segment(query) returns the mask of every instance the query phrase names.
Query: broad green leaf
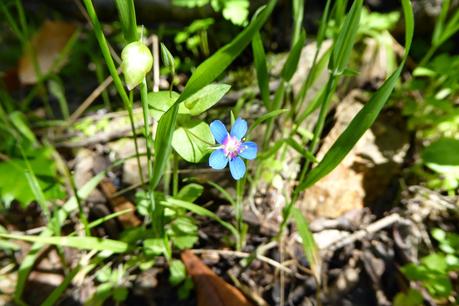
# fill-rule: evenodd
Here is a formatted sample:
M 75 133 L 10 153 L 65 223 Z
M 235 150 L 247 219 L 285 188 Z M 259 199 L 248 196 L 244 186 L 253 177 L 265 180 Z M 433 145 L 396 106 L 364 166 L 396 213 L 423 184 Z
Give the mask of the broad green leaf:
M 430 145 L 424 149 L 421 155 L 424 162 L 442 165 L 459 165 L 459 140 L 450 138 L 441 138 Z
M 36 195 L 29 184 L 29 180 L 33 180 L 27 166 L 26 161 L 19 159 L 11 159 L 0 163 L 0 172 L 9 174 L 0 176 L 0 196 L 2 201 L 8 205 L 15 199 L 24 207 L 34 200 L 37 200 Z M 62 198 L 64 194 L 58 181 L 56 166 L 51 157 L 51 151 L 45 147 L 41 149 L 36 149 L 34 156 L 30 156 L 28 161 L 39 186 L 33 186 L 42 190 L 45 199 L 57 199 Z
M 226 84 L 209 84 L 198 91 L 183 101 L 179 108 L 179 113 L 185 113 L 189 112 L 190 115 L 195 116 L 200 114 L 212 107 L 214 105 L 230 90 L 231 86 Z
M 178 93 L 171 91 L 172 92 L 166 91 L 160 91 L 158 92 L 152 92 L 148 93 L 147 98 L 151 116 L 156 120 L 159 121 L 163 115 L 174 103 L 178 99 L 179 95 Z
M 164 245 L 163 239 L 157 238 L 152 238 L 144 240 L 143 245 L 145 254 L 153 256 L 158 256 L 164 254 L 166 251 Z
M 270 100 L 269 81 L 269 76 L 267 68 L 267 64 L 265 52 L 262 41 L 261 36 L 258 31 L 252 40 L 252 50 L 254 59 L 254 63 L 257 75 L 258 85 L 263 102 L 266 108 L 269 109 Z
M 180 249 L 186 249 L 191 248 L 197 242 L 198 238 L 198 228 L 192 218 L 183 216 L 177 218 L 171 222 L 169 229 L 168 228 L 167 233 L 174 245 L 175 246 Z
M 70 247 L 80 249 L 102 251 L 110 251 L 114 253 L 125 253 L 128 249 L 128 244 L 124 242 L 120 241 L 102 238 L 92 237 L 75 237 L 63 236 L 57 237 L 35 236 L 22 235 L 8 234 L 4 234 L 0 233 L 0 237 L 11 239 L 28 241 L 31 242 L 37 242 L 45 244 L 51 244 L 66 247 Z
M 418 290 L 410 288 L 405 292 L 401 292 L 396 295 L 394 300 L 393 303 L 394 306 L 420 306 L 424 305 L 423 301 L 424 301 L 422 296 L 420 292 Z
M 310 232 L 308 223 L 302 213 L 299 209 L 294 207 L 292 212 L 297 228 L 298 233 L 302 239 L 304 253 L 310 265 L 312 271 L 317 282 L 320 282 L 321 270 L 321 263 L 319 251 L 313 237 L 311 232 Z
M 302 50 L 305 44 L 306 36 L 304 29 L 301 33 L 299 38 L 289 53 L 288 57 L 283 67 L 281 74 L 282 79 L 287 82 L 289 82 L 297 69 L 299 60 L 302 52 Z
M 363 3 L 363 0 L 355 0 L 350 10 L 347 15 L 341 28 L 337 38 L 334 44 L 330 62 L 329 67 L 330 70 L 339 74 L 343 71 L 347 64 L 352 50 L 354 45 L 355 38 L 358 30 Z
M 156 156 L 153 174 L 153 187 L 157 186 L 163 174 L 170 152 L 173 133 L 175 129 L 178 110 L 178 104 L 184 101 L 199 90 L 214 81 L 235 59 L 245 48 L 250 42 L 255 34 L 259 31 L 270 15 L 276 3 L 276 0 L 271 0 L 268 4 L 244 30 L 231 42 L 216 52 L 215 54 L 199 65 L 187 83 L 186 87 L 174 106 L 169 109 L 159 122 L 155 142 L 155 152 Z
M 228 92 L 231 86 L 226 84 L 209 84 L 191 96 L 180 104 L 178 114 L 197 116 L 213 106 Z M 175 92 L 163 91 L 157 92 L 150 92 L 147 97 L 151 115 L 158 121 L 166 111 L 176 102 L 179 97 L 179 94 Z
M 170 274 L 169 279 L 169 283 L 173 286 L 175 286 L 185 280 L 186 276 L 186 270 L 185 266 L 182 261 L 174 259 L 170 262 L 169 269 Z
M 195 183 L 191 183 L 182 187 L 175 197 L 176 198 L 184 201 L 193 202 L 198 198 L 200 197 L 204 190 L 204 186 Z
M 208 125 L 204 122 L 192 120 L 187 121 L 189 122 L 184 122 L 182 126 L 178 127 L 173 134 L 172 145 L 175 151 L 185 160 L 189 162 L 196 163 L 200 162 L 203 157 L 209 152 L 209 148 L 215 143 L 213 136 Z
M 402 0 L 402 4 L 405 18 L 405 53 L 401 64 L 384 83 L 365 105 L 353 119 L 346 129 L 335 142 L 318 165 L 308 175 L 305 181 L 301 182 L 298 188 L 299 192 L 311 186 L 330 172 L 340 163 L 366 131 L 373 123 L 389 98 L 404 67 L 411 45 L 414 29 L 414 20 L 410 0 Z
M 425 266 L 430 270 L 431 270 L 435 271 L 439 273 L 443 273 L 443 274 L 447 272 L 447 264 L 445 255 L 440 253 L 433 253 L 421 259 L 421 264 Z

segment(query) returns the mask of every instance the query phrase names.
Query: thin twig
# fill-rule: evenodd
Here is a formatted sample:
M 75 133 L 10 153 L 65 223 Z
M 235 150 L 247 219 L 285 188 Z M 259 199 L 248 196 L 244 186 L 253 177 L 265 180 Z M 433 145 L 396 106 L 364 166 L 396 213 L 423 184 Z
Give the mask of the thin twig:
M 153 35 L 151 36 L 152 46 L 152 50 L 154 62 L 153 63 L 153 91 L 155 92 L 159 91 L 160 74 L 159 55 L 159 44 L 158 37 L 157 35 Z

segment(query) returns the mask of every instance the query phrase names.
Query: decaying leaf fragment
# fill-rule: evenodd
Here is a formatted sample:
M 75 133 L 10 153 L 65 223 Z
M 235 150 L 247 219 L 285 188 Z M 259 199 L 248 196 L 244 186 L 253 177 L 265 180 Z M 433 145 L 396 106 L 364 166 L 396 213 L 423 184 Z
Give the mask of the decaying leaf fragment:
M 36 83 L 38 79 L 34 64 L 34 60 L 33 56 L 35 55 L 38 66 L 42 75 L 45 75 L 53 70 L 58 71 L 64 63 L 63 61 L 56 62 L 62 51 L 76 30 L 76 25 L 74 24 L 61 21 L 54 21 L 47 20 L 43 24 L 39 31 L 32 38 L 29 45 L 29 49 L 25 50 L 19 62 L 19 78 L 22 84 L 32 84 Z
M 181 258 L 185 265 L 189 275 L 191 276 L 195 285 L 197 293 L 197 306 L 254 306 L 238 289 L 232 286 L 219 277 L 196 256 L 191 250 L 187 250 L 181 253 Z

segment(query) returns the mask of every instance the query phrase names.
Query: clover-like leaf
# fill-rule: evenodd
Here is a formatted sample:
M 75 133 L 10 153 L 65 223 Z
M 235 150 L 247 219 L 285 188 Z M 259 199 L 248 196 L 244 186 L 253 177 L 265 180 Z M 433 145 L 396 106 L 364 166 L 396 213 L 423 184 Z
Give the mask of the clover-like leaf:
M 203 157 L 207 154 L 211 145 L 214 144 L 214 139 L 209 127 L 206 123 L 194 120 L 189 120 L 185 122 L 174 131 L 172 141 L 172 145 L 175 151 L 185 160 L 189 162 L 196 163 L 200 162 Z

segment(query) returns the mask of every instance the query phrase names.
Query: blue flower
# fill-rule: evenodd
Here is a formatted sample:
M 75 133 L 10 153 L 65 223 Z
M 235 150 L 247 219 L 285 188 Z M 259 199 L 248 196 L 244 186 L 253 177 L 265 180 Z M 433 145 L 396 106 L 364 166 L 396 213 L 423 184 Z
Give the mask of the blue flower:
M 246 171 L 246 167 L 244 162 L 240 157 L 250 160 L 256 159 L 257 153 L 257 143 L 249 141 L 245 142 L 243 138 L 247 131 L 247 122 L 241 118 L 237 118 L 232 127 L 230 133 L 228 133 L 224 125 L 220 120 L 216 120 L 211 123 L 210 126 L 211 131 L 216 141 L 220 144 L 212 154 L 210 155 L 209 162 L 210 167 L 217 169 L 224 169 L 228 163 L 232 177 L 236 180 L 242 179 Z

